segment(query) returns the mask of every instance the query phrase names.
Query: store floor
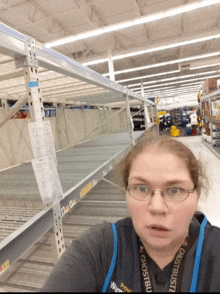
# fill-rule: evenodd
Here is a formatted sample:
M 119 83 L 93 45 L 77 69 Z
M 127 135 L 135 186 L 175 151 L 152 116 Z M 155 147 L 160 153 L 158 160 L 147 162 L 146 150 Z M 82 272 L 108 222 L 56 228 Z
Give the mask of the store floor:
M 211 224 L 220 227 L 220 176 L 219 178 L 220 172 L 220 159 L 205 146 L 201 141 L 201 136 L 194 136 L 190 137 L 180 137 L 176 139 L 180 141 L 187 145 L 193 152 L 197 158 L 201 160 L 207 172 L 207 175 L 210 182 L 210 186 L 207 197 L 204 192 L 201 196 L 199 203 L 199 210 L 203 212 L 207 217 Z

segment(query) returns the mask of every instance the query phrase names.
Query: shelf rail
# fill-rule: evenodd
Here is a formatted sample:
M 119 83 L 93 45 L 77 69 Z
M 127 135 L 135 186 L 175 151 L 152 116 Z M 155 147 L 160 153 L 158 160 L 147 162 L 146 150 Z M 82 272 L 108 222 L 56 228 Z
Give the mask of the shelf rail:
M 134 98 L 154 106 L 154 102 L 139 95 L 125 87 L 112 81 L 98 73 L 86 67 L 64 55 L 52 49 L 46 48 L 29 36 L 24 35 L 1 23 L 0 24 L 0 53 L 7 55 L 15 59 L 15 64 L 17 69 L 22 68 L 24 73 L 27 96 L 21 99 L 12 111 L 5 115 L 2 123 L 5 123 L 16 109 L 26 102 L 27 99 L 31 115 L 29 126 L 29 131 L 34 157 L 32 164 L 42 199 L 42 201 L 47 207 L 38 213 L 19 228 L 3 240 L 0 244 L 0 266 L 2 271 L 8 267 L 18 259 L 20 255 L 41 238 L 48 230 L 53 229 L 58 259 L 62 255 L 65 249 L 62 228 L 62 216 L 72 208 L 78 200 L 84 197 L 116 164 L 120 160 L 124 157 L 130 146 L 128 146 L 116 154 L 72 188 L 64 194 L 61 185 L 57 169 L 57 163 L 50 122 L 45 121 L 43 102 L 39 78 L 39 66 L 88 83 L 105 89 L 110 92 L 109 98 L 106 97 L 106 103 L 114 97 L 114 93 L 119 94 L 122 100 L 126 99 L 127 105 L 127 110 L 128 126 L 130 138 L 130 144 L 134 146 L 134 136 L 131 124 L 131 119 L 129 103 L 129 97 Z M 150 131 L 156 125 L 147 126 Z M 17 75 L 20 75 L 20 70 Z

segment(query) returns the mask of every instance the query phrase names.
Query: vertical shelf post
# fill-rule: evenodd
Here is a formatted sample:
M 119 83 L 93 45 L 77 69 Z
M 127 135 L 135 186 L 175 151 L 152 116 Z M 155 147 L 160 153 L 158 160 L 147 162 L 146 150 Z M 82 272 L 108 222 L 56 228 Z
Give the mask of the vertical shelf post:
M 133 123 L 130 111 L 129 98 L 127 94 L 126 96 L 126 100 L 127 104 L 126 102 L 127 106 L 126 104 L 127 121 L 128 127 L 130 140 L 130 144 L 133 146 L 134 146 L 134 142 L 133 127 Z
M 145 129 L 147 129 L 147 127 L 151 122 L 148 111 L 147 104 L 146 102 L 143 102 L 144 111 L 145 123 Z
M 35 40 L 32 38 L 27 36 L 25 45 L 29 56 L 22 56 L 16 59 L 16 67 L 18 68 L 22 67 L 24 70 L 25 83 L 28 94 L 28 102 L 31 118 L 29 121 L 29 130 L 34 156 L 35 157 L 32 163 L 41 197 L 44 204 L 51 207 L 53 211 L 54 221 L 53 232 L 54 242 L 53 246 L 56 252 L 56 257 L 58 260 L 65 250 L 62 226 L 62 220 L 61 216 L 60 203 L 58 200 L 62 199 L 62 190 L 57 171 L 57 164 L 56 160 L 55 147 L 51 139 L 49 142 L 51 143 L 50 147 L 47 140 L 52 134 L 50 126 L 50 122 L 45 122 L 44 110 L 39 80 L 38 66 L 38 62 L 35 50 Z M 58 184 L 55 188 L 53 187 L 58 181 Z
M 144 111 L 145 125 L 145 129 L 147 129 L 147 126 L 151 123 L 149 115 L 146 101 L 144 101 L 143 104 Z M 144 92 L 143 79 L 141 82 L 141 92 L 143 98 L 144 96 Z
M 209 102 L 210 117 L 210 121 L 209 123 L 210 129 L 211 143 L 211 147 L 213 148 L 214 147 L 213 144 L 213 139 L 212 124 L 211 116 L 212 114 L 211 101 L 211 97 L 210 96 L 208 100 Z
M 8 111 L 8 108 L 7 99 L 1 99 L 2 106 L 4 110 L 5 115 Z
M 110 78 L 112 81 L 115 81 L 114 66 L 114 65 L 112 57 L 111 50 L 108 50 L 107 55 L 108 53 L 108 63 Z

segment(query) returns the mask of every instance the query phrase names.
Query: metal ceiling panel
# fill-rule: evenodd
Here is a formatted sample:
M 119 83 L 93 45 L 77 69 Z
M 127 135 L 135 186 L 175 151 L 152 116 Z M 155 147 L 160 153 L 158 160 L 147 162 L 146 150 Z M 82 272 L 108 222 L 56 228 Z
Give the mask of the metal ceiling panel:
M 18 0 L 1 3 L 0 12 L 2 16 L 2 21 L 10 25 L 23 33 L 30 35 L 38 41 L 42 42 L 48 42 L 71 35 L 76 35 L 82 32 L 86 32 L 98 28 L 103 28 L 110 25 L 124 22 L 144 16 L 151 16 L 156 13 L 162 12 L 181 6 L 186 6 L 192 3 L 199 3 L 202 1 L 194 0 L 185 1 L 181 0 L 151 0 L 147 1 L 139 0 L 123 0 L 119 1 L 113 0 L 106 1 L 96 0 L 92 0 L 88 2 L 84 0 L 77 1 L 67 0 L 53 0 L 46 1 L 38 0 L 32 1 Z M 111 50 L 113 57 L 124 52 L 135 51 L 140 50 L 140 48 L 147 49 L 153 46 L 157 47 L 161 44 L 165 45 L 183 41 L 187 39 L 194 39 L 209 34 L 217 34 L 219 31 L 219 23 L 218 18 L 220 11 L 220 5 L 215 5 L 217 4 L 158 20 L 113 32 L 97 36 L 56 47 L 59 52 L 74 58 L 81 63 L 101 58 L 107 58 L 107 50 Z M 219 50 L 219 41 L 212 40 L 173 49 L 168 49 L 132 57 L 121 60 L 114 60 L 114 66 L 115 70 L 128 69 L 134 67 L 139 67 L 145 64 L 153 64 L 163 61 L 188 57 L 195 55 L 217 51 Z M 145 69 L 123 74 L 124 78 L 129 77 L 136 77 L 149 74 L 149 69 Z M 107 62 L 89 67 L 102 74 L 108 72 L 108 63 Z M 7 51 L 8 55 L 12 47 L 16 44 L 8 44 Z M 15 46 L 18 54 L 22 51 L 18 44 Z M 164 66 L 159 68 L 160 72 L 166 71 Z M 116 75 L 116 81 L 121 79 L 123 76 Z M 206 62 L 205 58 L 201 63 L 202 64 Z M 83 78 L 89 78 L 85 74 Z M 46 68 L 45 64 L 40 65 Z M 74 75 L 74 78 L 80 78 Z

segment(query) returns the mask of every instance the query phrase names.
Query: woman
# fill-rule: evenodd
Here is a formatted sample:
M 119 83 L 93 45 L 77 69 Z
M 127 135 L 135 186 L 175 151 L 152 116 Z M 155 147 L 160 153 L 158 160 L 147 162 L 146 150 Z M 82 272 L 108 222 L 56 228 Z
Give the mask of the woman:
M 67 250 L 53 270 L 42 291 L 135 292 L 220 292 L 220 229 L 211 225 L 203 214 L 196 212 L 202 186 L 203 171 L 199 162 L 186 146 L 174 139 L 161 137 L 156 137 L 149 140 L 145 137 L 137 143 L 124 159 L 122 172 L 124 185 L 126 190 L 126 198 L 131 217 L 120 220 L 115 224 L 104 223 L 94 227 L 84 233 L 82 237 L 73 242 L 72 246 Z

